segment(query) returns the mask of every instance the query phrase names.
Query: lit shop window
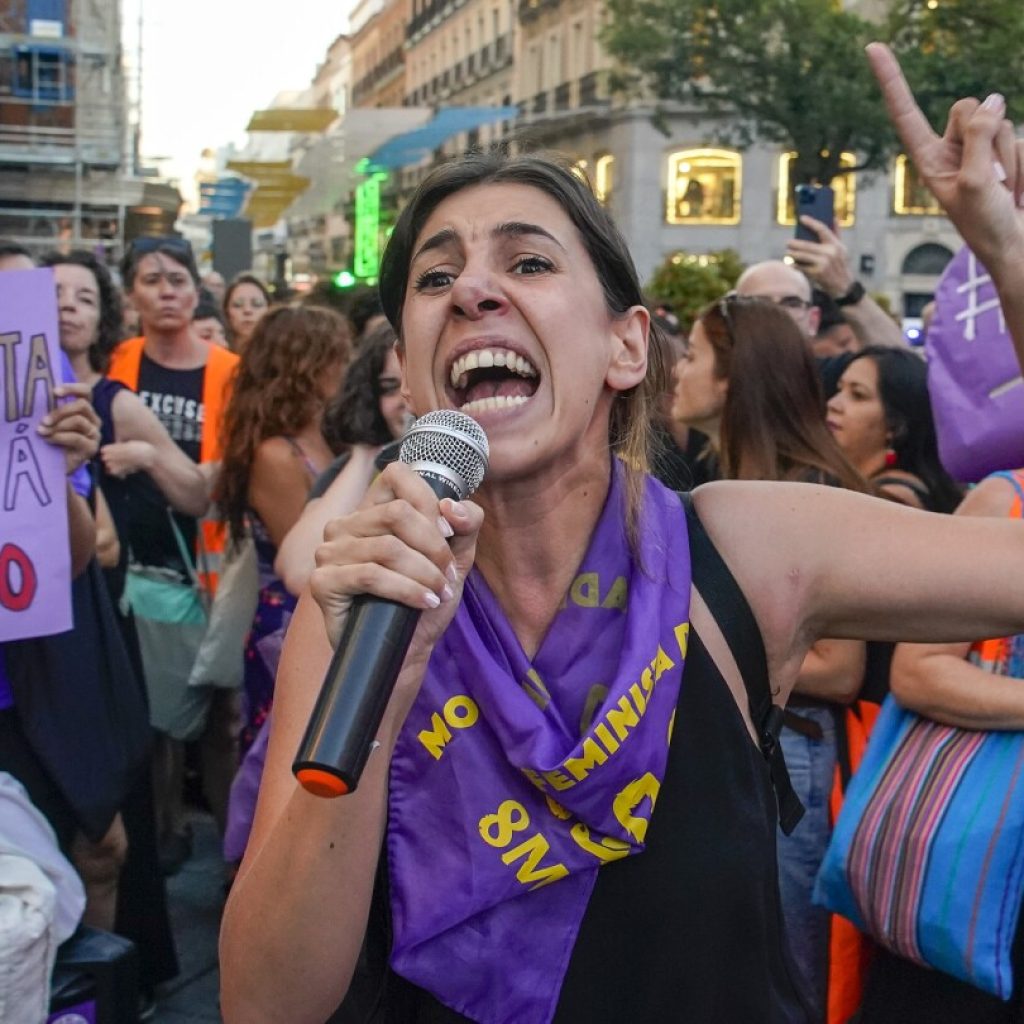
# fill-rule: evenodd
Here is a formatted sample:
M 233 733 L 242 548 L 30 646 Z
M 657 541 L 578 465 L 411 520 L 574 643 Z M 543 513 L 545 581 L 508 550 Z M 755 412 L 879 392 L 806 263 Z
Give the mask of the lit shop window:
M 737 224 L 740 216 L 741 159 L 738 153 L 728 150 L 702 148 L 675 152 L 669 155 L 666 219 L 670 224 Z
M 572 173 L 584 183 L 589 185 L 589 165 L 587 159 L 578 159 L 572 163 L 571 168 Z
M 777 222 L 783 225 L 795 225 L 795 217 L 794 184 L 791 179 L 791 170 L 796 154 L 791 152 L 780 156 L 779 173 L 779 186 L 777 210 Z M 855 220 L 856 180 L 854 174 L 845 174 L 834 178 L 830 185 L 835 194 L 835 212 L 838 223 L 844 227 L 852 226 Z M 840 165 L 845 168 L 851 168 L 857 165 L 856 154 L 846 152 L 841 155 Z
M 901 155 L 897 158 L 895 167 L 894 212 L 900 215 L 943 215 L 943 210 L 935 198 L 919 176 L 915 168 L 905 155 Z
M 595 193 L 599 201 L 604 204 L 610 200 L 614 186 L 614 176 L 615 156 L 608 154 L 598 158 L 595 163 L 595 178 L 594 185 Z

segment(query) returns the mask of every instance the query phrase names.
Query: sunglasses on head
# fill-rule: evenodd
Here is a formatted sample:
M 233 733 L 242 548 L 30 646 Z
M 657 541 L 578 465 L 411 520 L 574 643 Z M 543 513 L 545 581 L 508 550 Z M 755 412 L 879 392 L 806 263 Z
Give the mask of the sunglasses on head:
M 152 253 L 162 251 L 179 254 L 191 260 L 194 258 L 191 243 L 186 239 L 175 236 L 145 236 L 134 239 L 129 249 L 132 256 L 141 256 Z

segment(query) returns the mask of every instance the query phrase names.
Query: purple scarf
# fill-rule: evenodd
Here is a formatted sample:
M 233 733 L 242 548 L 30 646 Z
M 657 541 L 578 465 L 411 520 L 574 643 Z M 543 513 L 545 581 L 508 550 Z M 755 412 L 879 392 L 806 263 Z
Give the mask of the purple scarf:
M 606 503 L 575 581 L 531 664 L 494 596 L 475 569 L 468 578 L 460 608 L 432 656 L 423 686 L 404 726 L 391 762 L 388 849 L 394 936 L 391 964 L 398 974 L 435 995 L 442 1003 L 481 1024 L 547 1024 L 554 1014 L 564 975 L 600 865 L 641 851 L 666 763 L 688 634 L 690 566 L 685 514 L 677 495 L 648 479 L 640 528 L 640 566 L 634 561 L 626 535 L 623 471 L 616 460 Z

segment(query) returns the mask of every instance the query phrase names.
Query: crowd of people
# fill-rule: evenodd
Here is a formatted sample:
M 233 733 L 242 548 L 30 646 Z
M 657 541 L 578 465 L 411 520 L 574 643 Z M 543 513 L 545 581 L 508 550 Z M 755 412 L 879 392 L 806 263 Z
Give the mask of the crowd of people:
M 192 855 L 185 778 L 193 772 L 224 843 L 221 1011 L 228 1022 L 485 1022 L 493 1024 L 599 1021 L 815 1022 L 1018 1021 L 1024 1006 L 1024 947 L 1008 933 L 1016 984 L 1001 996 L 946 973 L 865 925 L 846 954 L 822 870 L 840 834 L 836 823 L 879 709 L 894 702 L 951 730 L 1024 734 L 1021 661 L 1024 465 L 970 487 L 951 478 L 940 460 L 925 361 L 850 271 L 841 241 L 826 224 L 805 219 L 817 241 L 792 240 L 785 259 L 748 266 L 735 286 L 683 325 L 643 294 L 629 253 L 608 213 L 569 166 L 541 156 L 472 153 L 433 169 L 400 214 L 382 261 L 379 292 L 278 301 L 255 275 L 202 275 L 181 238 L 138 238 L 125 254 L 118 280 L 88 252 L 46 254 L 56 287 L 66 384 L 43 435 L 66 451 L 75 626 L 70 634 L 0 647 L 0 780 L 20 783 L 83 884 L 81 921 L 136 943 L 146 1004 L 178 970 L 163 881 Z M 1002 98 L 957 103 L 943 138 L 928 129 L 889 51 L 868 52 L 908 154 L 994 280 L 1010 334 L 1024 363 L 1024 150 L 1005 146 Z M 297 786 L 290 767 L 354 596 L 400 601 L 422 613 L 358 790 L 338 801 L 315 797 Z M 414 414 L 461 408 L 487 431 L 490 464 L 480 492 L 460 502 L 439 498 L 396 454 Z M 76 698 L 51 719 L 27 695 L 43 673 L 60 707 L 73 663 Z M 89 766 L 53 753 L 90 728 Z M 0 243 L 0 272 L 33 268 L 28 252 Z M 1024 889 L 1016 874 L 1000 881 L 1015 924 Z

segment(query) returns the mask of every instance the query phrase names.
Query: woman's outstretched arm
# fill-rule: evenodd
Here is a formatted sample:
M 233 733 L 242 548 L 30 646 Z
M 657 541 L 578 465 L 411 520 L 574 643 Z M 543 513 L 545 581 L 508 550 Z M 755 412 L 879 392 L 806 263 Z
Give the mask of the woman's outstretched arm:
M 1024 591 L 1018 585 L 1024 571 L 1024 521 L 945 516 L 915 510 L 881 499 L 817 485 L 729 481 L 705 485 L 695 492 L 695 507 L 751 605 L 764 637 L 773 683 L 781 688 L 780 698 L 787 697 L 810 645 L 821 637 L 930 643 L 952 643 L 1024 632 Z

